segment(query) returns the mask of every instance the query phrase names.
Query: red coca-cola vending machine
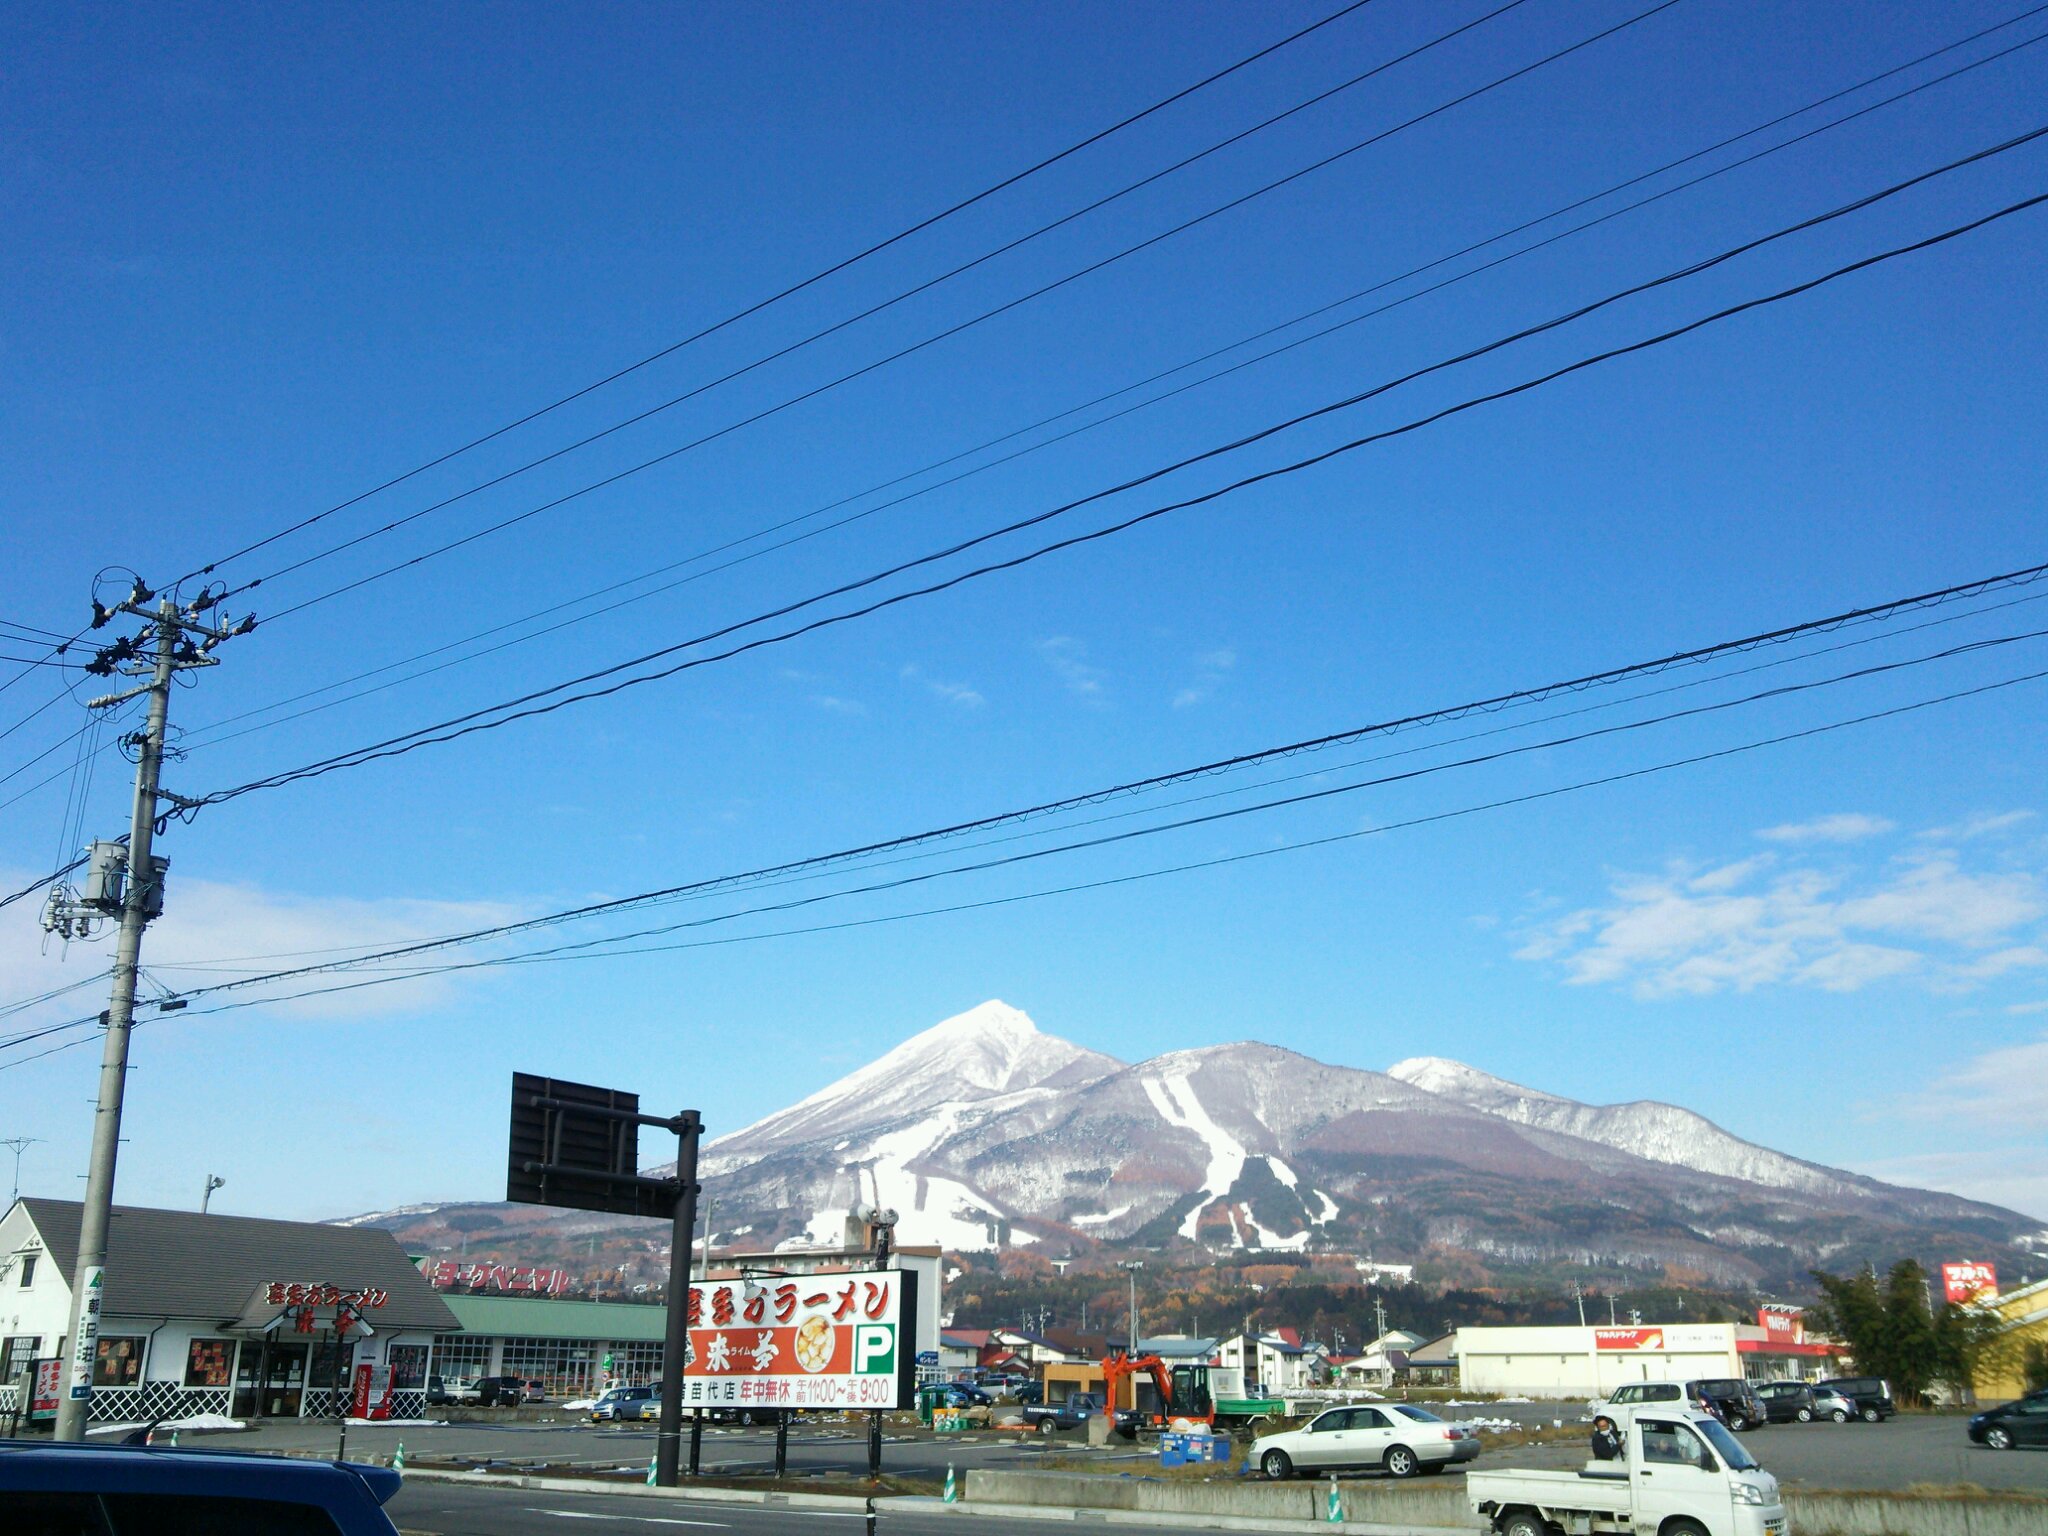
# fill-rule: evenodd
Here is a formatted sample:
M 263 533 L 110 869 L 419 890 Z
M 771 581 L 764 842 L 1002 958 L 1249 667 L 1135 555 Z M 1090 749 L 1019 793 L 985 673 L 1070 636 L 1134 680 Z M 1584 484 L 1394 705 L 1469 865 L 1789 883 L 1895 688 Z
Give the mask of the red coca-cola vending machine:
M 350 1416 L 360 1419 L 375 1421 L 389 1420 L 392 1413 L 393 1392 L 391 1368 L 384 1364 L 358 1364 L 355 1372 Z

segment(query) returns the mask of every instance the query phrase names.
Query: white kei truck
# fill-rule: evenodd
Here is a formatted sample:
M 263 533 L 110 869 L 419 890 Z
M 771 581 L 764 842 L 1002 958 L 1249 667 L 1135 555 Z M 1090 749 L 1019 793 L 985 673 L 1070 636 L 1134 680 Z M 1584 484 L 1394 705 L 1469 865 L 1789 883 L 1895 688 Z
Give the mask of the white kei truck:
M 1789 1536 L 1790 1526 L 1775 1478 L 1761 1468 L 1732 1433 L 1712 1415 L 1673 1406 L 1672 1411 L 1639 1410 L 1625 1427 L 1624 1457 L 1613 1461 L 1591 1461 L 1580 1471 L 1523 1470 L 1469 1471 L 1465 1479 L 1472 1512 L 1497 1536 L 1591 1536 L 1595 1533 L 1625 1533 L 1629 1536 Z

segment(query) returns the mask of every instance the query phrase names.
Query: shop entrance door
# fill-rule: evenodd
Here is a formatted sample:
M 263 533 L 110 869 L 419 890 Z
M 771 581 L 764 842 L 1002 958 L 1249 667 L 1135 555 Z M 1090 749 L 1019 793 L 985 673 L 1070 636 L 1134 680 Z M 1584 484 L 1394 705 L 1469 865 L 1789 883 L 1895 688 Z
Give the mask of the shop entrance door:
M 233 1411 L 236 1417 L 296 1417 L 300 1414 L 308 1362 L 309 1346 L 303 1342 L 245 1340 L 242 1344 L 238 1364 Z

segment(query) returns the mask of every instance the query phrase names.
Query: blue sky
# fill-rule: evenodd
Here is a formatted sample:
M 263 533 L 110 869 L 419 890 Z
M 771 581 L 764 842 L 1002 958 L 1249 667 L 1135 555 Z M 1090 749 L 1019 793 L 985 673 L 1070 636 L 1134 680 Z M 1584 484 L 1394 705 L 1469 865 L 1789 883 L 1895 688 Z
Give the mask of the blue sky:
M 1178 876 L 832 932 L 444 977 L 236 1013 L 155 1017 L 137 1033 L 120 1198 L 183 1204 L 217 1171 L 225 1209 L 302 1216 L 499 1193 L 507 1074 L 519 1068 L 620 1085 L 733 1130 L 988 996 L 1124 1059 L 1249 1036 L 1353 1067 L 1436 1053 L 1576 1098 L 1677 1100 L 1780 1150 L 2048 1212 L 2048 865 L 2039 681 L 1695 767 L 1299 852 L 1292 845 L 1562 786 L 2040 671 L 2032 639 L 1727 711 L 1085 853 L 698 931 L 706 939 L 992 900 L 1266 849 L 1274 855 Z M 597 703 L 217 806 L 167 834 L 172 907 L 145 953 L 174 990 L 274 966 L 266 956 L 440 934 L 861 843 L 2032 565 L 2043 558 L 2046 208 L 1684 339 L 1015 571 Z M 797 281 L 1311 21 L 1310 6 L 881 6 L 13 9 L 0 97 L 0 562 L 12 575 L 0 619 L 69 633 L 104 566 L 164 579 L 385 481 Z M 281 610 L 722 428 L 979 314 L 1648 8 L 1536 0 L 999 259 L 635 426 L 247 593 L 265 623 L 173 701 L 187 751 L 165 784 L 211 792 L 665 646 L 1112 483 L 1489 340 L 2041 126 L 2047 42 L 1279 357 L 730 570 L 691 564 L 613 595 L 700 578 L 468 663 L 289 721 L 249 711 L 477 634 L 838 502 L 1398 275 L 1990 26 L 2023 7 L 1689 1 L 1012 312 L 569 504 L 273 623 Z M 784 347 L 1495 8 L 1383 0 L 845 273 L 226 569 L 246 581 L 414 512 Z M 2041 141 L 1162 484 L 1151 500 L 1198 492 L 1752 298 L 2048 190 Z M 1307 788 L 1462 755 L 1450 738 L 1507 724 L 1513 744 L 2045 627 L 2031 586 L 1800 648 L 1276 765 Z M 26 1187 L 70 1195 L 82 1168 L 97 1050 L 86 1046 L 0 1071 L 0 1135 L 32 1135 Z M 0 912 L 0 1003 L 91 977 L 108 943 L 45 947 L 28 901 Z M 67 857 L 64 775 L 0 811 L 9 890 Z M 1692 175 L 2048 30 L 2044 14 L 1695 164 Z M 103 753 L 81 821 L 87 836 L 125 828 L 127 764 Z M 84 723 L 68 697 L 0 742 L 8 773 Z M 0 730 L 59 692 L 44 668 L 0 694 Z M 95 1007 L 90 989 L 0 1021 L 11 1032 Z M 1073 533 L 1152 504 L 1138 491 L 1052 524 Z M 3 799 L 69 762 L 69 746 L 0 784 Z M 675 920 L 670 908 L 529 945 Z

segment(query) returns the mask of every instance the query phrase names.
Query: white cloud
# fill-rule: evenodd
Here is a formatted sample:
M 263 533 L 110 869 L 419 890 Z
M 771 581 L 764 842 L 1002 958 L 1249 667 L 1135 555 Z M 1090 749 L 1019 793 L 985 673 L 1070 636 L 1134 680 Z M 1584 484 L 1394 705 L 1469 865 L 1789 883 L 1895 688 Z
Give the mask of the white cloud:
M 1861 814 L 1847 813 L 1823 816 L 1806 822 L 1784 824 L 1759 831 L 1756 835 L 1765 840 L 1791 844 L 1824 843 L 1846 843 L 1864 840 L 1893 830 L 1895 824 L 1883 818 Z
M 514 921 L 527 914 L 506 904 L 298 897 L 241 885 L 178 877 L 173 869 L 164 915 L 149 927 L 143 955 L 143 972 L 173 991 L 185 991 L 248 974 L 344 958 L 348 953 Z M 24 903 L 4 915 L 17 920 L 0 925 L 0 998 L 34 995 L 103 970 L 111 958 L 112 935 L 45 953 L 34 912 L 21 912 Z M 459 976 L 403 981 L 277 1005 L 278 1011 L 293 1017 L 365 1017 L 417 1008 L 446 998 L 459 983 Z M 85 988 L 47 1006 L 6 1020 L 4 1032 L 92 1012 L 104 1005 L 103 988 Z M 312 976 L 289 989 L 316 987 L 339 977 Z M 458 958 L 476 958 L 491 951 L 466 949 Z
M 1930 829 L 1920 834 L 1923 839 L 1931 841 L 1963 841 L 2005 832 L 2035 819 L 2036 813 L 2030 810 L 2015 810 L 2009 812 L 1979 815 L 1957 824 Z
M 1856 1164 L 1854 1170 L 1891 1183 L 1943 1191 L 2002 1206 L 2048 1221 L 2048 1150 L 2036 1145 L 1985 1145 L 1972 1138 L 1973 1145 L 1967 1150 L 1908 1155 Z
M 2041 878 L 2030 872 L 1967 870 L 1954 851 L 1941 849 L 1890 861 L 1874 871 L 1820 870 L 1775 852 L 1713 865 L 1675 863 L 1658 875 L 1619 875 L 1610 880 L 1611 901 L 1527 925 L 1521 931 L 1517 958 L 1558 965 L 1571 985 L 1625 985 L 1640 997 L 1695 996 L 1781 985 L 1850 993 L 1890 978 L 1911 977 L 1936 992 L 1960 992 L 2048 966 L 2048 935 L 2036 930 L 2048 907 Z
M 905 681 L 918 683 L 929 693 L 947 703 L 963 709 L 980 709 L 986 702 L 984 696 L 969 684 L 949 682 L 925 676 L 918 666 L 912 664 L 902 667 L 899 675 Z
M 1188 708 L 1201 703 L 1225 681 L 1235 665 L 1237 658 L 1235 651 L 1227 647 L 1220 647 L 1198 654 L 1194 659 L 1197 675 L 1194 682 L 1177 690 L 1171 700 L 1171 707 L 1178 710 Z
M 2048 1035 L 2028 1043 L 1993 1048 L 1945 1072 L 1931 1086 L 1905 1097 L 1900 1107 L 1922 1117 L 1952 1118 L 1976 1128 L 1995 1126 L 2031 1130 L 2048 1124 Z
M 863 716 L 867 714 L 867 707 L 859 701 L 836 696 L 819 694 L 810 696 L 810 702 L 819 708 L 831 713 L 849 716 Z
M 1071 692 L 1092 702 L 1101 702 L 1108 673 L 1086 661 L 1087 648 L 1083 642 L 1071 636 L 1053 636 L 1038 643 L 1037 652 Z

